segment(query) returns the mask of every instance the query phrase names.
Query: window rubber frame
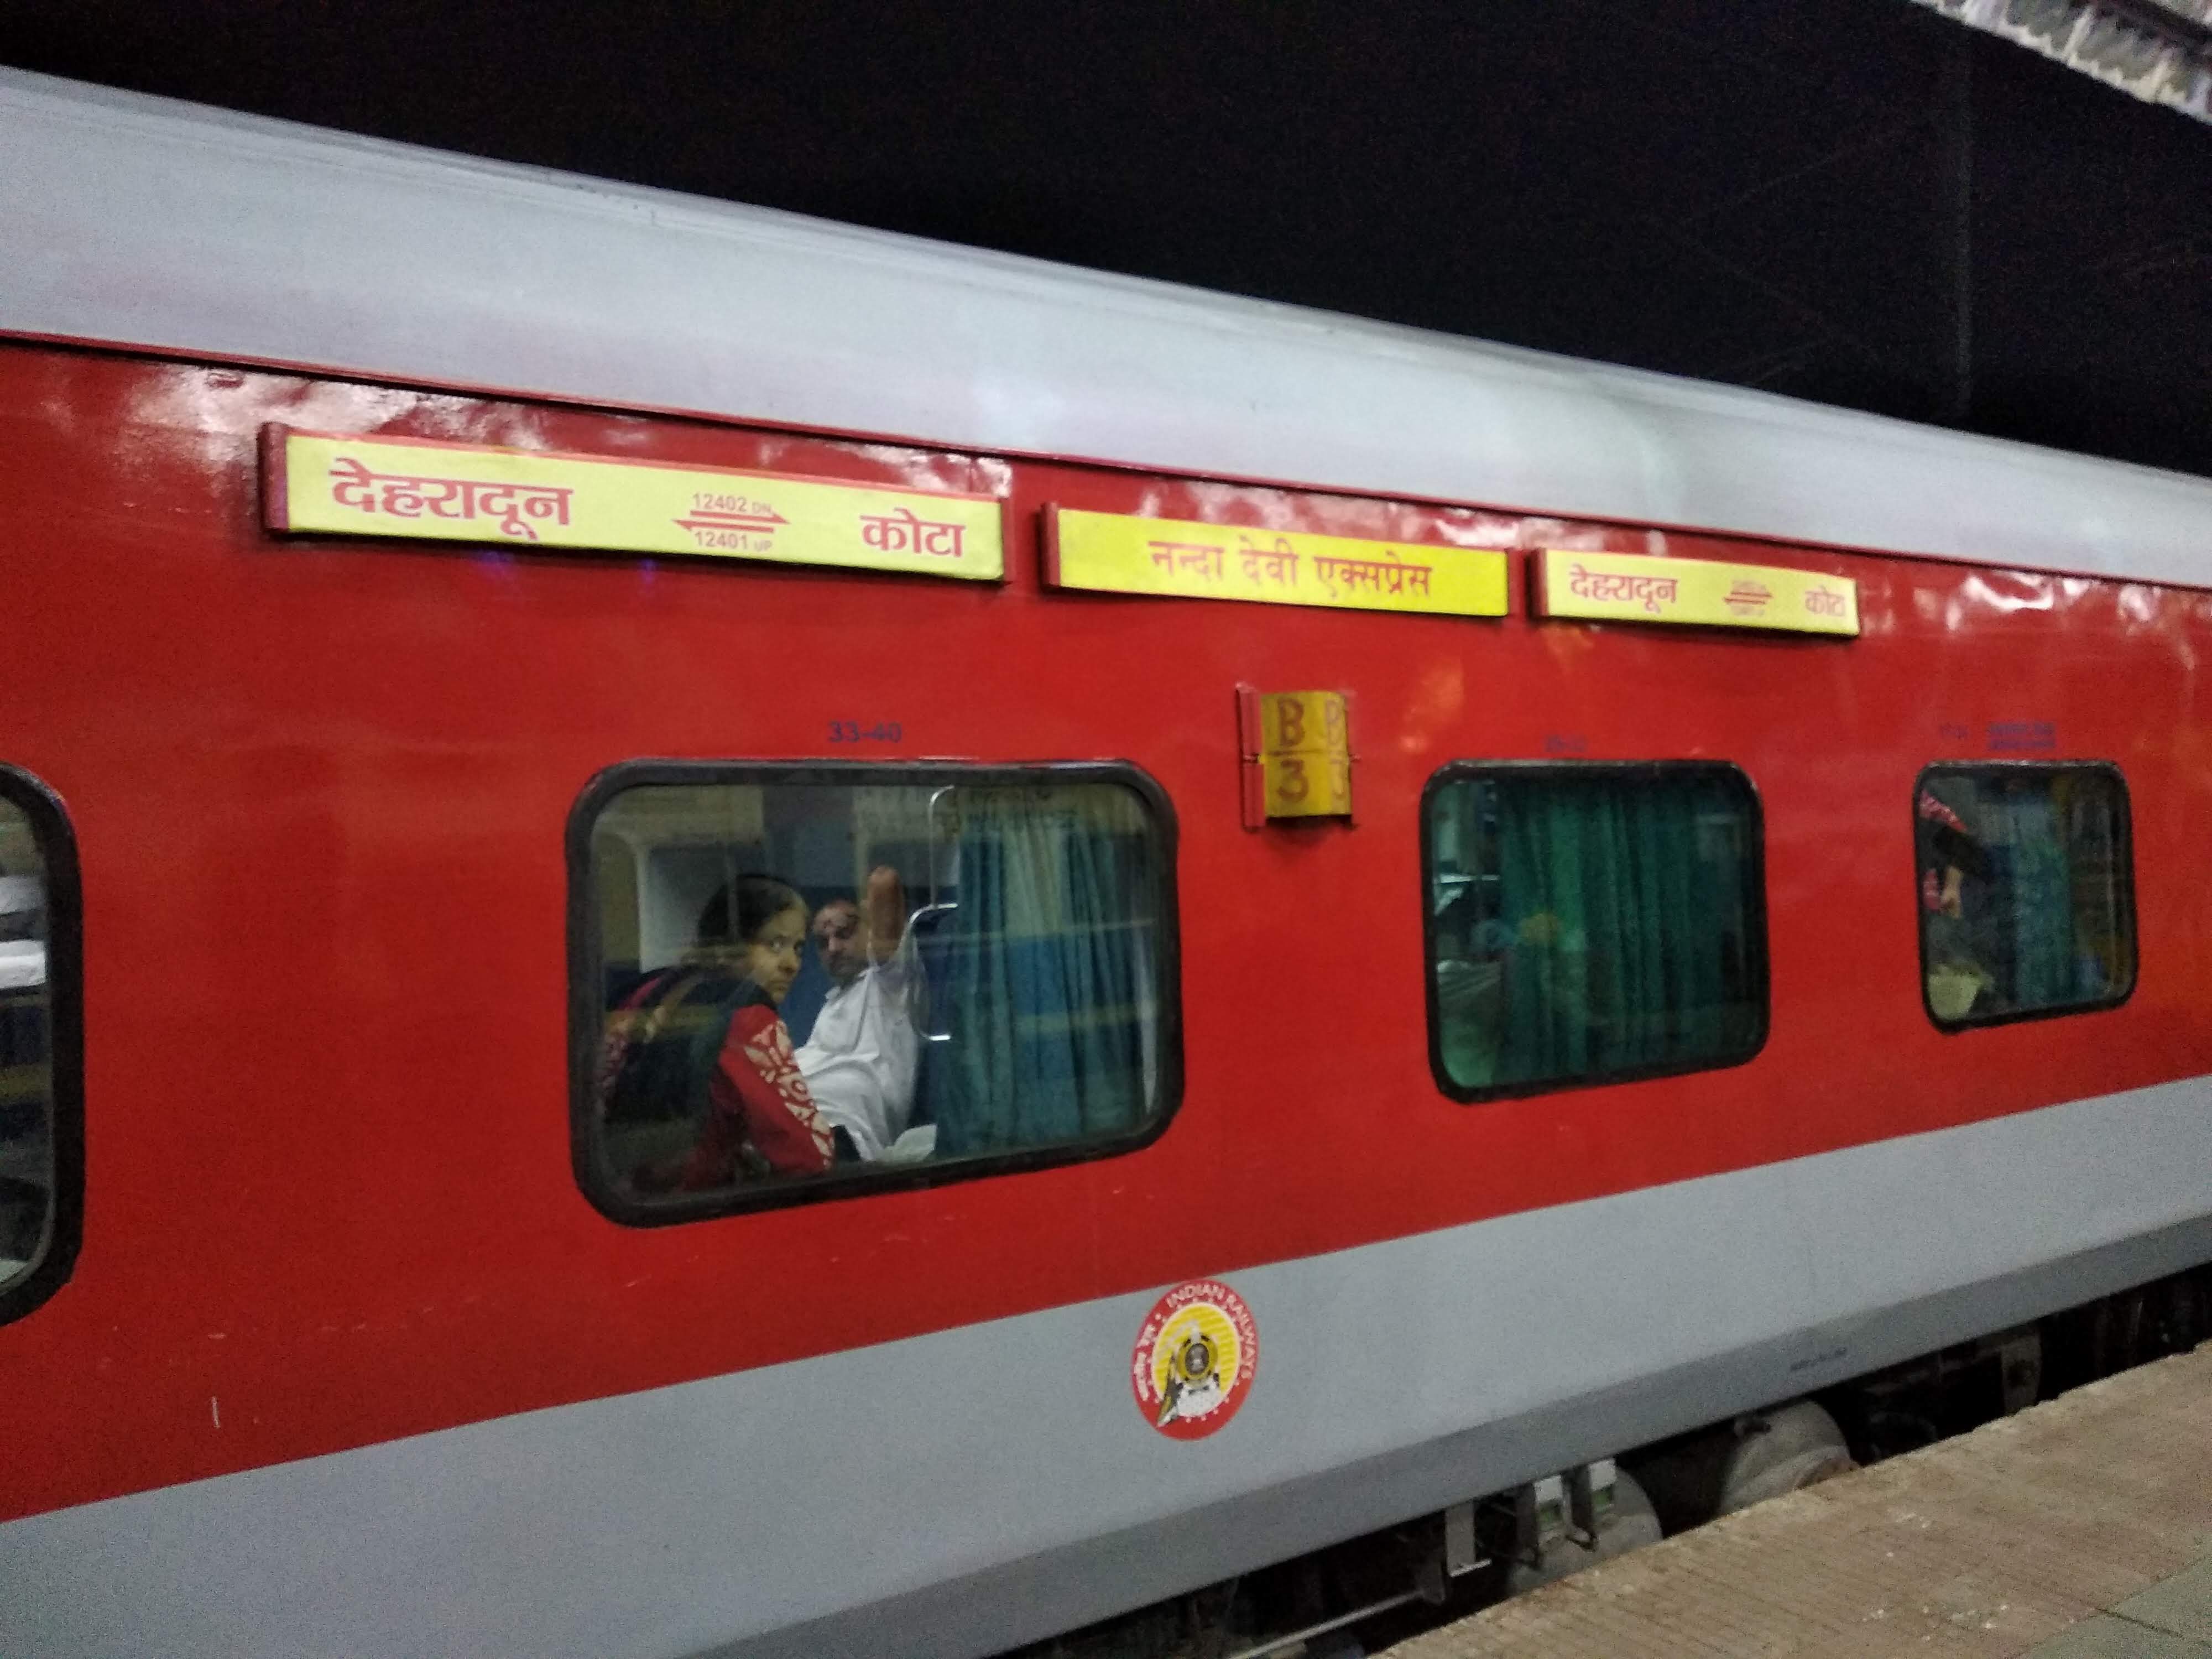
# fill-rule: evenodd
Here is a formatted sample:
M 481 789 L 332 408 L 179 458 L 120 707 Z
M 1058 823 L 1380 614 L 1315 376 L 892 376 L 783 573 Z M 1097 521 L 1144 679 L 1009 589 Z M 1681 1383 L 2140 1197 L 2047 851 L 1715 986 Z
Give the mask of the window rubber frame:
M 82 911 L 81 868 L 73 824 L 62 798 L 39 777 L 15 765 L 0 762 L 0 800 L 22 812 L 38 843 L 45 867 L 49 1128 L 52 1178 L 50 1218 L 43 1249 L 27 1271 L 0 1289 L 0 1326 L 19 1320 L 48 1302 L 70 1279 L 82 1249 L 85 1178 L 82 987 Z
M 1128 761 L 974 762 L 641 758 L 616 763 L 590 778 L 570 810 L 566 836 L 570 1150 L 573 1171 L 584 1196 L 604 1217 L 628 1227 L 653 1228 L 880 1194 L 917 1191 L 980 1178 L 1106 1159 L 1139 1151 L 1164 1135 L 1182 1106 L 1184 1087 L 1177 875 L 1179 826 L 1170 797 L 1151 775 Z M 1159 856 L 1160 921 L 1155 963 L 1159 1011 L 1157 1094 L 1150 1116 L 1127 1133 L 947 1161 L 878 1168 L 865 1164 L 668 1201 L 644 1202 L 619 1193 L 595 1156 L 591 1122 L 594 1079 L 605 1017 L 597 981 L 600 948 L 591 871 L 591 835 L 600 814 L 618 795 L 652 786 L 900 787 L 1064 785 L 1114 784 L 1135 793 L 1151 817 Z
M 2131 791 L 2121 765 L 2110 760 L 1931 760 L 1916 773 L 1908 804 L 1918 994 L 1923 1012 L 1935 1028 L 1947 1036 L 1995 1027 L 2110 1012 L 2130 1001 L 2141 980 L 2141 954 L 2133 840 Z M 2126 987 L 2115 997 L 1946 1022 L 1934 1010 L 1928 994 L 1929 966 L 1925 909 L 1922 901 L 1917 805 L 1923 787 L 1933 775 L 2050 773 L 2094 772 L 2107 775 L 2118 787 L 2119 833 L 2124 860 L 2118 884 L 2127 918 L 2129 957 Z
M 1423 970 L 1428 1058 L 1431 1074 L 1439 1091 L 1461 1104 L 1474 1104 L 1729 1069 L 1748 1064 L 1765 1049 L 1772 1029 L 1771 955 L 1765 851 L 1765 804 L 1755 782 L 1745 768 L 1731 761 L 1700 759 L 1588 761 L 1547 759 L 1453 759 L 1431 774 L 1421 792 L 1419 817 Z M 1452 1078 L 1444 1062 L 1437 968 L 1432 801 L 1443 789 L 1466 781 L 1540 776 L 1551 775 L 1646 782 L 1699 776 L 1727 781 L 1740 788 L 1749 811 L 1751 902 L 1749 917 L 1759 943 L 1753 977 L 1758 1022 L 1751 1040 L 1739 1053 L 1686 1062 L 1668 1061 L 1608 1072 L 1480 1086 L 1462 1085 Z

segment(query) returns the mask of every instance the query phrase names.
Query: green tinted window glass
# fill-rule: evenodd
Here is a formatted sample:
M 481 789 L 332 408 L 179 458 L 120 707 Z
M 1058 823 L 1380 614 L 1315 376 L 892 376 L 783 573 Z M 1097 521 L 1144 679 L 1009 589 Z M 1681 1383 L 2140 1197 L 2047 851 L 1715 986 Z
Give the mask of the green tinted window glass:
M 1442 772 L 1428 791 L 1425 823 L 1431 949 L 1432 1056 L 1440 1082 L 1460 1097 L 1518 1092 L 1740 1063 L 1760 1047 L 1766 1026 L 1766 976 L 1759 805 L 1745 777 L 1732 767 L 1686 763 L 1642 766 L 1460 765 Z

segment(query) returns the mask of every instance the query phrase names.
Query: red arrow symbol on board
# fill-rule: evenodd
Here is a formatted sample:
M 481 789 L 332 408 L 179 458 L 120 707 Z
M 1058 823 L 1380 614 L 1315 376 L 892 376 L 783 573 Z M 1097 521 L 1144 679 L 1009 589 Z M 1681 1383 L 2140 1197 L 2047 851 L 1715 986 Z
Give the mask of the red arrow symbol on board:
M 771 509 L 759 513 L 748 514 L 700 511 L 687 518 L 678 518 L 673 521 L 681 527 L 695 530 L 727 530 L 772 533 L 776 527 L 787 524 L 788 520 Z
M 1763 585 L 1753 581 L 1738 580 L 1723 597 L 1724 603 L 1734 610 L 1762 609 L 1771 598 L 1771 591 Z

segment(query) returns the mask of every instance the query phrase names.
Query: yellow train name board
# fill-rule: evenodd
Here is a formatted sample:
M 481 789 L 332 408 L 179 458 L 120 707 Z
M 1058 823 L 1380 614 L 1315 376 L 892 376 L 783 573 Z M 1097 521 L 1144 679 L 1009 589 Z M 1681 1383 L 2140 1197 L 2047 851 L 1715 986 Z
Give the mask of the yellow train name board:
M 1046 584 L 1060 588 L 1384 611 L 1499 617 L 1508 611 L 1508 560 L 1502 551 L 1247 528 L 1048 507 L 1045 510 Z
M 1547 549 L 1538 553 L 1530 588 L 1537 615 L 1547 617 L 1751 629 L 1851 636 L 1860 632 L 1855 580 L 1816 572 L 1718 562 Z
M 272 425 L 263 429 L 264 519 L 271 531 L 501 544 L 528 550 L 582 550 L 658 555 L 689 555 L 915 573 L 963 580 L 999 580 L 1004 574 L 1001 504 L 995 496 L 928 492 L 781 475 L 564 453 L 307 432 Z

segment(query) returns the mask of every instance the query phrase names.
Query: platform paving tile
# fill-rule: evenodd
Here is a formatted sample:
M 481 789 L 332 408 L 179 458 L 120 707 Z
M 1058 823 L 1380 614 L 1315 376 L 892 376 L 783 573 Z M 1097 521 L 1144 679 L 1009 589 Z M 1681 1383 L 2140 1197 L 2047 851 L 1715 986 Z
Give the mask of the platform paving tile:
M 2033 1659 L 2212 1659 L 2212 1645 L 2192 1641 L 2109 1613 L 2100 1613 L 2078 1624 L 2032 1650 Z
M 1748 1561 L 1711 1562 L 1699 1576 L 1717 1596 L 1751 1599 L 1770 1607 L 1802 1638 L 1812 1631 L 1841 1634 L 1865 1622 L 1884 1607 L 1880 1582 L 1846 1548 L 1824 1560 L 1792 1550 L 1777 1560 L 1777 1571 L 1770 1575 Z
M 1678 1634 L 1641 1621 L 1620 1609 L 1600 1606 L 1585 1608 L 1579 1626 L 1600 1642 L 1607 1655 L 1650 1656 L 1650 1659 L 1668 1659 L 1682 1650 Z M 1735 1650 L 1753 1653 L 1763 1651 L 1757 1646 L 1745 1643 L 1739 1632 L 1734 1639 Z M 1711 1650 L 1724 1653 L 1731 1650 L 1726 1644 Z
M 1393 1647 L 1391 1659 L 1857 1659 L 1911 1654 L 1972 1659 L 2212 1659 L 2212 1344 L 2193 1352 L 2105 1381 L 1960 1437 L 1756 1507 Z
M 2198 1561 L 2113 1607 L 2112 1611 L 2123 1618 L 2198 1642 L 2212 1644 L 2212 1558 Z

